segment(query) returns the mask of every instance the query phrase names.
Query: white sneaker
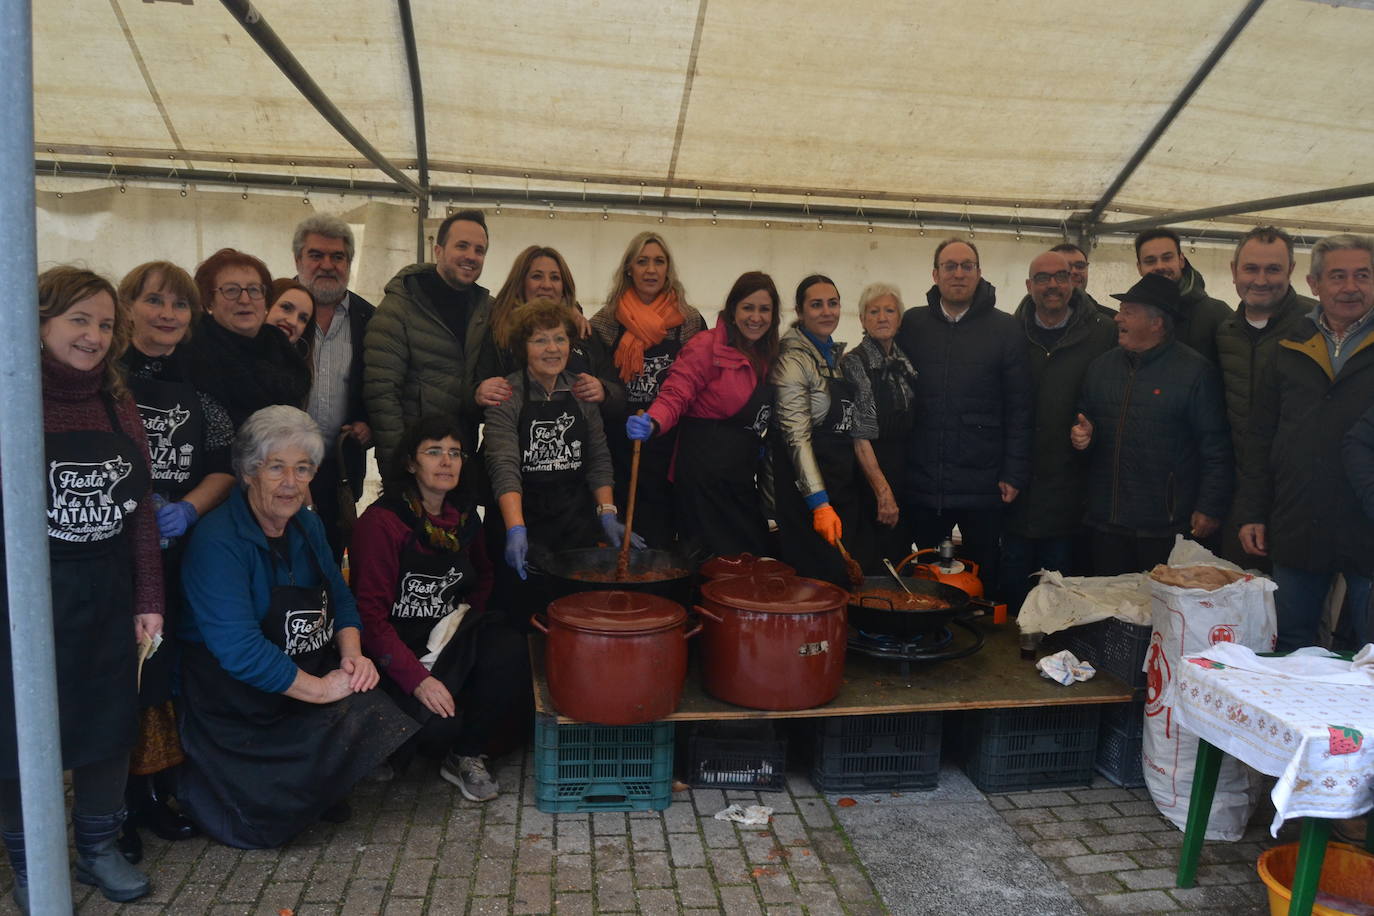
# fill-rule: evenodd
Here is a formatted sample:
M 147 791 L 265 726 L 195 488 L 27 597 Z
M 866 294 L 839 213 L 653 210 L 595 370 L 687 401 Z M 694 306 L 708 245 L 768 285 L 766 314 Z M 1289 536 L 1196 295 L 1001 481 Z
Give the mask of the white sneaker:
M 481 802 L 496 798 L 500 791 L 499 785 L 489 772 L 482 756 L 460 756 L 449 752 L 440 768 L 440 777 L 457 787 L 463 796 L 470 801 Z

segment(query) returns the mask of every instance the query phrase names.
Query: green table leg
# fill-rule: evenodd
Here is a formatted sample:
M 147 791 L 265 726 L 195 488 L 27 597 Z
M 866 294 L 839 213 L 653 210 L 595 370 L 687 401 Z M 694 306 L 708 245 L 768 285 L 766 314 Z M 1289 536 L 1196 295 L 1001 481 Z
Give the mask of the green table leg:
M 1317 892 L 1319 880 L 1330 832 L 1331 823 L 1328 819 L 1309 817 L 1303 820 L 1289 912 L 1290 916 L 1310 916 Z
M 1184 839 L 1181 848 L 1176 884 L 1179 888 L 1194 887 L 1199 858 L 1212 805 L 1223 752 L 1209 742 L 1199 739 L 1198 748 Z

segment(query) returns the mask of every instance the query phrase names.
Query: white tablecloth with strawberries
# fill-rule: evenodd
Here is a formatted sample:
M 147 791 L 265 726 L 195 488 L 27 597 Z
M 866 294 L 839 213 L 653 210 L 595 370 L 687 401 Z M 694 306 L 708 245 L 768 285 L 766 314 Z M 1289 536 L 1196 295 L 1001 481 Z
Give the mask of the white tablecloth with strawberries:
M 1175 682 L 1174 702 L 1179 725 L 1260 772 L 1279 778 L 1271 796 L 1277 812 L 1272 828 L 1274 835 L 1285 820 L 1296 817 L 1351 818 L 1374 809 L 1374 676 L 1334 659 L 1313 660 L 1307 667 L 1282 667 L 1289 659 L 1264 659 L 1236 645 L 1186 657 Z

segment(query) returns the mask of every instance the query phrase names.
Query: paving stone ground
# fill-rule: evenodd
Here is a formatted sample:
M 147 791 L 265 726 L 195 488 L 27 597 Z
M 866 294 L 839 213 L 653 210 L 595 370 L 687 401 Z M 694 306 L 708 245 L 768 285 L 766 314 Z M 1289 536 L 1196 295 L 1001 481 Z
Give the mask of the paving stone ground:
M 115 905 L 83 885 L 73 884 L 73 898 L 80 914 L 214 914 L 218 916 L 322 916 L 326 914 L 474 914 L 714 913 L 783 916 L 810 914 L 951 914 L 964 912 L 958 901 L 903 894 L 883 901 L 874 887 L 892 883 L 873 879 L 836 816 L 839 798 L 819 795 L 804 775 L 791 774 L 785 792 L 765 793 L 705 789 L 679 792 L 665 812 L 545 814 L 535 808 L 532 759 L 517 753 L 493 765 L 506 792 L 488 805 L 469 803 L 437 776 L 437 764 L 422 760 L 393 782 L 361 784 L 352 796 L 354 816 L 346 825 L 317 825 L 280 850 L 239 851 L 201 839 L 169 844 L 148 836 L 145 866 L 155 883 L 152 895 L 128 905 Z M 1273 812 L 1263 803 L 1242 842 L 1206 844 L 1196 889 L 1172 887 L 1181 833 L 1156 813 L 1144 790 L 1121 790 L 1099 779 L 1092 787 L 986 796 L 1008 829 L 1070 892 L 1087 914 L 1160 913 L 1258 914 L 1268 912 L 1254 860 L 1272 841 L 1265 828 Z M 743 827 L 711 818 L 729 802 L 768 804 L 776 812 L 768 827 Z M 8 894 L 12 876 L 0 865 L 1 913 L 15 913 Z M 913 848 L 912 871 L 941 850 Z

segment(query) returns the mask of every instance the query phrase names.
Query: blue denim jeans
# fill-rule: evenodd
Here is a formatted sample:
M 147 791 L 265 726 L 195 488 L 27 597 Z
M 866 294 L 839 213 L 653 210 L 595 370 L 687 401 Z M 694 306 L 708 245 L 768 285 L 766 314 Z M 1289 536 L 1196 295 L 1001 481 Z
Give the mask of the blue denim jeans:
M 1291 567 L 1275 565 L 1274 578 L 1278 586 L 1275 596 L 1278 634 L 1276 651 L 1286 651 L 1317 644 L 1318 630 L 1326 597 L 1334 577 L 1333 573 L 1307 571 Z M 1369 577 L 1346 574 L 1347 593 L 1343 612 L 1351 615 L 1355 640 L 1360 645 L 1374 638 L 1369 617 L 1371 582 Z

